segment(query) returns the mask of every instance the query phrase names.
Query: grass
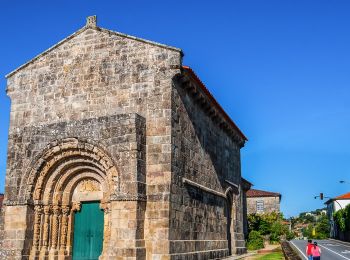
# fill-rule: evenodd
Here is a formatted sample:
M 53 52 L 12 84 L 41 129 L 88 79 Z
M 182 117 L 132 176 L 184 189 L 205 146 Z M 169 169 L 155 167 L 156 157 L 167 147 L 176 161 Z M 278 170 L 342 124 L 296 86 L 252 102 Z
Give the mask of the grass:
M 257 257 L 256 260 L 283 260 L 284 258 L 283 253 L 281 252 L 272 252 L 274 253 L 270 253 L 260 256 Z
M 275 252 L 273 253 L 268 254 L 266 255 L 260 256 L 256 259 L 259 260 L 280 260 L 284 259 L 284 257 L 282 253 L 283 252 Z

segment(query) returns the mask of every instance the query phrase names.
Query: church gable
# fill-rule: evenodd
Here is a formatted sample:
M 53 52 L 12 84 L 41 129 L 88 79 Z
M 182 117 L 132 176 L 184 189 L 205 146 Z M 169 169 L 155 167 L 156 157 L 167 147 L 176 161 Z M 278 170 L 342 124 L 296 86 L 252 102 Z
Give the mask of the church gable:
M 143 100 L 154 96 L 154 89 L 167 82 L 170 91 L 171 84 L 169 79 L 180 66 L 182 54 L 179 49 L 174 48 L 103 29 L 88 23 L 85 27 L 73 34 L 8 75 L 8 93 L 12 101 L 13 120 L 15 124 L 27 125 L 66 120 L 76 120 L 98 116 L 104 116 L 110 113 L 138 112 L 146 116 L 147 108 L 143 106 Z M 34 108 L 31 104 L 35 104 Z

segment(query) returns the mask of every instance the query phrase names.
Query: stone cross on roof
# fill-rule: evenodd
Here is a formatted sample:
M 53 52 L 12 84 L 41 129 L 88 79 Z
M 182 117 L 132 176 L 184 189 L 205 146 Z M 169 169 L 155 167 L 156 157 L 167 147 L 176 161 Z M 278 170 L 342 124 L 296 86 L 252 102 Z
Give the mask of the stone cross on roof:
M 97 16 L 95 15 L 93 16 L 88 16 L 86 19 L 86 27 L 96 27 L 97 25 Z

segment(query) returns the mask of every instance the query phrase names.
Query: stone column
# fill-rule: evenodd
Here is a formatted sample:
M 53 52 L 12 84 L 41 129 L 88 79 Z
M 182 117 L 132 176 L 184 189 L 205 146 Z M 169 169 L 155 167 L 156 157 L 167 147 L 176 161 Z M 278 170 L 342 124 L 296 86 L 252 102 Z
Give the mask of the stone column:
M 70 211 L 70 210 L 69 206 L 62 206 L 62 214 L 61 227 L 60 246 L 59 255 L 66 255 L 66 246 L 68 230 L 68 218 Z
M 51 242 L 51 250 L 54 255 L 56 251 L 57 252 L 58 239 L 59 223 L 59 218 L 61 209 L 60 206 L 56 205 L 54 206 L 53 207 L 53 212 L 52 223 Z
M 47 254 L 49 239 L 49 232 L 50 218 L 51 208 L 49 205 L 45 205 L 44 208 L 44 219 L 42 237 L 43 235 L 42 243 L 42 247 L 40 251 L 40 254 L 43 256 Z
M 34 208 L 34 220 L 33 239 L 33 245 L 30 254 L 30 258 L 35 258 L 39 252 L 40 239 L 41 223 L 41 217 L 43 212 L 43 208 L 42 205 L 35 205 Z
M 72 253 L 72 239 L 74 227 L 74 212 L 82 210 L 81 209 L 81 203 L 79 202 L 73 202 L 72 205 L 72 207 L 69 215 L 68 224 L 67 240 L 66 245 L 67 254 L 69 257 Z

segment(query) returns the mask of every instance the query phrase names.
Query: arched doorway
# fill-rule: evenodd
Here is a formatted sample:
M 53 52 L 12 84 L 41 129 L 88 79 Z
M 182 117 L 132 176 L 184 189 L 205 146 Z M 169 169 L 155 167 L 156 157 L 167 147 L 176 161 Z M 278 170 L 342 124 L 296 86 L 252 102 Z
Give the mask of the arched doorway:
M 229 255 L 232 255 L 232 235 L 231 231 L 232 219 L 231 213 L 232 209 L 232 200 L 230 196 L 228 196 L 226 200 L 226 219 L 227 223 L 226 228 L 227 239 L 228 243 L 228 247 Z
M 228 247 L 228 251 L 229 255 L 232 255 L 233 238 L 234 231 L 233 222 L 234 224 L 235 215 L 233 206 L 233 195 L 232 188 L 228 188 L 225 193 L 226 199 L 225 213 L 226 219 L 226 231 Z
M 85 211 L 94 214 L 90 219 L 95 217 L 98 221 L 97 226 L 102 227 L 102 235 L 94 235 L 94 244 L 101 244 L 100 248 L 91 248 L 94 255 L 103 255 L 103 248 L 107 248 L 110 234 L 110 221 L 109 217 L 110 199 L 110 191 L 113 187 L 112 179 L 118 177 L 113 163 L 103 150 L 95 145 L 72 138 L 57 142 L 44 151 L 24 180 L 28 182 L 21 185 L 28 188 L 21 191 L 24 195 L 33 200 L 34 206 L 34 217 L 33 240 L 29 255 L 31 259 L 48 256 L 60 259 L 72 259 L 73 251 L 79 254 L 79 250 L 85 250 L 87 245 L 80 243 L 80 247 L 73 248 L 73 238 L 78 239 L 81 234 L 75 234 L 75 223 L 82 224 L 74 220 L 75 216 L 82 215 L 86 217 Z M 96 231 L 101 233 L 101 229 Z

